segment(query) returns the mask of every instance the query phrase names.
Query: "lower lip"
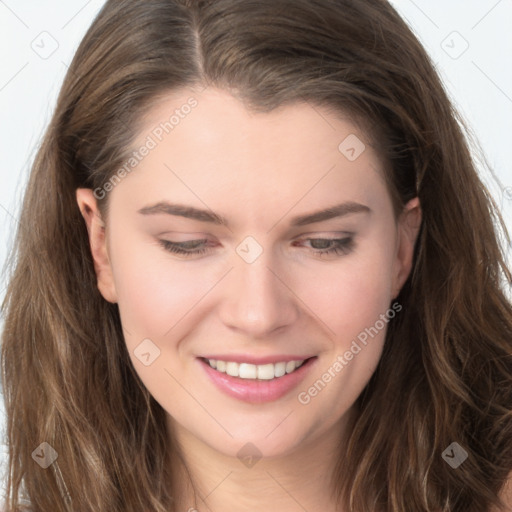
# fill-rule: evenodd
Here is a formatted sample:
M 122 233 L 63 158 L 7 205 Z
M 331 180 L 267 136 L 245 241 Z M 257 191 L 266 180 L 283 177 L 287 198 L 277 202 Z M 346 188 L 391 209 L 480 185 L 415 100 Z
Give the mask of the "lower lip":
M 201 359 L 197 359 L 208 376 L 219 389 L 231 397 L 250 403 L 262 403 L 275 401 L 283 397 L 293 390 L 304 378 L 314 364 L 317 358 L 315 357 L 309 359 L 300 367 L 293 372 L 271 380 L 243 379 L 220 372 L 214 369 L 207 363 Z

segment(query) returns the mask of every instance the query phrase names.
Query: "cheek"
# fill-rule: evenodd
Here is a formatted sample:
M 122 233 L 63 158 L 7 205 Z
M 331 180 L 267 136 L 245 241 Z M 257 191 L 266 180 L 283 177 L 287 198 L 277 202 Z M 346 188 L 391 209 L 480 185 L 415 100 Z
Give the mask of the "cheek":
M 397 313 L 390 308 L 390 297 L 389 278 L 385 277 L 378 270 L 380 266 L 372 268 L 366 267 L 359 272 L 341 272 L 333 279 L 318 282 L 319 286 L 323 286 L 324 294 L 311 295 L 312 301 L 317 301 L 316 306 L 323 323 L 329 327 L 330 346 L 311 378 L 303 384 L 296 397 L 302 418 L 312 418 L 311 430 L 324 431 L 334 424 L 350 409 L 369 381 L 379 362 L 383 350 L 388 323 Z
M 206 314 L 201 299 L 215 283 L 216 278 L 205 272 L 198 273 L 197 268 L 185 262 L 171 261 L 169 255 L 150 244 L 140 242 L 131 244 L 130 252 L 122 253 L 117 251 L 124 245 L 129 246 L 127 238 L 123 238 L 123 243 L 112 249 L 112 260 L 119 308 L 126 346 L 133 365 L 144 385 L 155 399 L 168 411 L 192 410 L 196 404 L 190 402 L 179 383 L 184 381 L 186 375 L 193 369 L 190 365 L 194 362 L 190 355 L 190 345 L 181 342 L 194 327 L 196 319 Z
M 390 247 L 382 247 L 376 242 L 365 249 L 342 258 L 337 264 L 326 263 L 297 273 L 295 288 L 300 291 L 300 296 L 309 309 L 314 312 L 324 325 L 330 338 L 336 340 L 336 344 L 343 346 L 366 328 L 372 326 L 389 307 L 392 297 L 392 251 Z
M 336 270 L 326 267 L 315 272 L 315 278 L 309 276 L 308 283 L 315 282 L 315 286 L 310 284 L 302 290 L 309 298 L 311 307 L 329 328 L 330 348 L 310 381 L 304 384 L 297 398 L 303 414 L 316 418 L 313 428 L 324 429 L 338 420 L 351 406 L 365 387 L 379 362 L 389 321 L 398 313 L 390 307 L 392 295 L 393 246 L 385 243 L 385 237 L 377 238 L 343 261 Z
M 169 332 L 186 317 L 188 313 L 209 288 L 214 279 L 208 277 L 208 273 L 203 271 L 198 278 L 197 267 L 188 262 L 173 261 L 163 250 L 150 243 L 139 241 L 130 242 L 130 234 L 122 235 L 112 244 L 111 257 L 115 285 L 118 297 L 118 304 L 123 326 L 127 332 L 126 340 L 129 346 L 147 337 L 159 341 L 169 337 Z

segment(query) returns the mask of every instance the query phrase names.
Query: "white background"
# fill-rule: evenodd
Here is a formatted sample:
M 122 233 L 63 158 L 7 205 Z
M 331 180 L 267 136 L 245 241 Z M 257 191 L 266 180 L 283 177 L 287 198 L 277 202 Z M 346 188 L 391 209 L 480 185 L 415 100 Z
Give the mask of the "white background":
M 405 18 L 430 53 L 453 100 L 476 135 L 492 171 L 482 171 L 482 176 L 493 194 L 512 233 L 512 69 L 512 0 L 393 0 L 393 4 Z M 84 33 L 103 4 L 105 0 L 44 0 L 0 0 L 0 51 L 1 55 L 0 78 L 0 266 L 4 263 L 16 224 L 19 207 L 28 172 L 43 131 L 49 121 L 64 74 Z M 0 278 L 0 300 L 4 299 L 5 273 Z M 0 404 L 0 423 L 3 423 L 3 404 Z

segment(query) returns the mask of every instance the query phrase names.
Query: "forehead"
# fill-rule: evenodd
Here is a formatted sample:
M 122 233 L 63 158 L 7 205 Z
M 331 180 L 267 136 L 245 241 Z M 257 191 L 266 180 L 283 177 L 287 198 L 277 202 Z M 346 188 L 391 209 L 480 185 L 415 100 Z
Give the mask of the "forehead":
M 254 210 L 270 203 L 289 207 L 306 197 L 312 206 L 337 203 L 341 199 L 366 201 L 383 192 L 384 183 L 381 163 L 369 140 L 346 116 L 307 102 L 292 103 L 267 113 L 252 113 L 237 99 L 227 92 L 210 87 L 201 92 L 184 89 L 161 96 L 144 115 L 138 135 L 131 149 L 137 151 L 144 147 L 150 147 L 136 164 L 128 179 L 117 188 L 131 189 L 131 194 L 144 194 L 156 199 L 158 195 L 168 192 L 195 203 L 201 198 L 217 205 L 238 202 L 237 207 Z
M 159 97 L 143 117 L 138 138 L 135 145 L 142 142 L 145 136 L 152 134 L 160 142 L 173 140 L 175 145 L 187 150 L 201 147 L 207 149 L 209 156 L 223 152 L 237 154 L 241 157 L 265 159 L 269 157 L 274 161 L 276 157 L 283 155 L 287 156 L 287 162 L 297 159 L 303 160 L 309 153 L 311 159 L 317 160 L 325 156 L 338 156 L 340 151 L 339 144 L 349 135 L 359 138 L 368 147 L 372 143 L 352 122 L 347 115 L 307 101 L 302 101 L 282 106 L 266 113 L 256 112 L 247 109 L 244 104 L 225 90 L 209 87 L 201 92 L 195 92 L 191 89 L 180 89 Z

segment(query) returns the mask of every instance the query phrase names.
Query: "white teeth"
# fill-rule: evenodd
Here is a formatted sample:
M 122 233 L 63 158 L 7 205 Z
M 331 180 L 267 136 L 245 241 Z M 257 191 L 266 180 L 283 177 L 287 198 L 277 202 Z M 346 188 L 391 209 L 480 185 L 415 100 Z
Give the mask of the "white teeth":
M 253 379 L 257 378 L 258 368 L 254 365 L 245 363 L 241 363 L 239 366 L 239 372 L 238 376 L 241 378 L 248 379 Z
M 267 364 L 263 365 L 258 365 L 257 368 L 257 378 L 261 380 L 269 380 L 274 378 L 274 364 Z
M 239 364 L 235 362 L 227 362 L 226 365 L 226 373 L 231 376 L 237 377 L 239 374 Z
M 272 363 L 261 365 L 255 365 L 247 363 L 239 363 L 227 361 L 209 359 L 208 362 L 210 366 L 220 372 L 225 373 L 231 376 L 246 379 L 270 380 L 291 373 L 301 366 L 305 360 L 299 360 L 284 362 Z
M 276 363 L 275 366 L 274 371 L 275 377 L 280 377 L 286 374 L 286 363 L 282 362 L 279 363 Z
M 286 363 L 286 369 L 285 367 L 286 373 L 290 373 L 295 370 L 295 361 L 290 361 Z

